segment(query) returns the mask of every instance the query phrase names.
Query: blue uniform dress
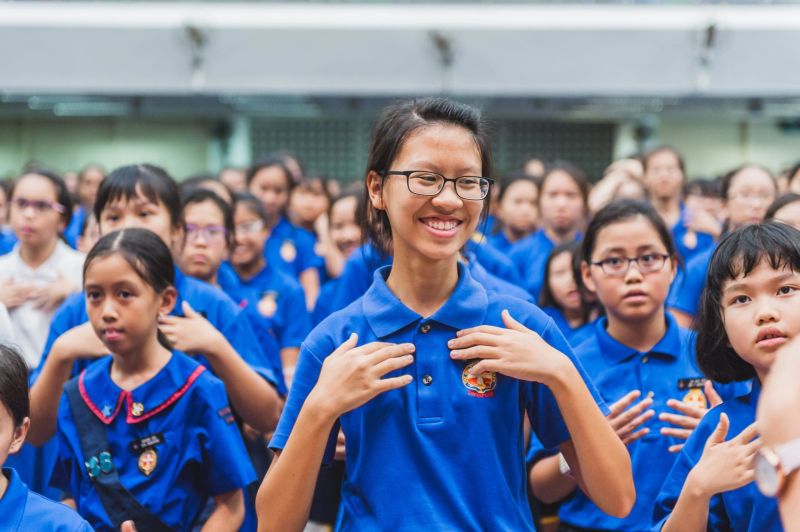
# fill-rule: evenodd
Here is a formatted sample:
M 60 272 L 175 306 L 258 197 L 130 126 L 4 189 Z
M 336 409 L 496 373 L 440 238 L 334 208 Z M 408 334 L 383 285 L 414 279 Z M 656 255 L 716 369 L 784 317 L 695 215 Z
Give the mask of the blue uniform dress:
M 13 468 L 3 468 L 2 473 L 9 481 L 6 491 L 0 500 L 0 529 L 4 532 L 23 532 L 27 531 L 46 532 L 91 532 L 92 530 L 88 523 L 73 510 L 64 505 L 42 496 L 30 490 Z
M 277 224 L 271 231 L 264 248 L 264 256 L 268 263 L 274 264 L 293 276 L 298 277 L 309 268 L 317 268 L 323 263 L 323 259 L 316 254 L 315 249 L 316 238 L 311 232 L 290 223 L 285 217 L 281 217 Z
M 182 530 L 189 530 L 210 497 L 244 488 L 256 479 L 228 402 L 224 384 L 191 358 L 178 352 L 173 352 L 171 359 L 153 378 L 131 391 L 122 390 L 110 379 L 111 357 L 104 358 L 79 375 L 79 390 L 86 405 L 105 425 L 111 456 L 123 486 L 146 508 L 169 526 Z M 59 453 L 52 479 L 53 485 L 72 494 L 80 514 L 99 530 L 111 530 L 112 525 L 88 474 L 70 404 L 65 394 L 59 407 L 58 420 Z M 155 457 L 135 447 L 136 443 L 154 437 L 160 440 L 153 446 Z
M 274 267 L 269 263 L 250 280 L 241 279 L 230 264 L 224 262 L 217 273 L 220 286 L 241 308 L 250 308 L 269 330 L 273 331 L 278 342 L 279 348 L 299 347 L 311 329 L 311 318 L 306 306 L 304 291 L 296 278 Z
M 716 246 L 712 244 L 711 246 L 695 254 L 684 267 L 682 277 L 675 280 L 667 302 L 667 306 L 681 311 L 691 316 L 696 316 L 701 296 L 706 283 L 708 267 Z
M 687 476 L 691 470 L 700 460 L 707 440 L 715 429 L 722 413 L 726 413 L 731 424 L 726 439 L 731 439 L 755 421 L 757 405 L 761 389 L 760 383 L 754 378 L 751 391 L 733 399 L 726 401 L 705 415 L 679 454 L 658 495 L 655 508 L 653 530 L 660 530 L 663 526 L 676 503 Z M 762 495 L 753 481 L 738 489 L 714 495 L 710 502 L 707 530 L 712 531 L 763 532 L 782 531 L 778 507 L 776 499 Z
M 672 228 L 672 236 L 678 253 L 686 264 L 693 258 L 693 257 L 714 245 L 714 239 L 712 235 L 700 232 L 694 232 L 695 238 L 687 238 L 690 231 L 687 226 L 686 219 L 688 214 L 683 203 L 680 208 L 680 216 L 678 221 Z
M 594 333 L 594 326 L 591 322 L 574 328 L 570 326 L 568 321 L 560 309 L 553 307 L 542 307 L 542 309 L 547 315 L 551 317 L 573 348 L 580 344 Z
M 570 357 L 570 348 L 551 320 L 533 305 L 516 298 L 489 293 L 472 278 L 464 264 L 459 264 L 459 280 L 449 300 L 430 318 L 423 318 L 399 302 L 384 282 L 390 268 L 380 268 L 364 296 L 320 323 L 303 344 L 292 390 L 270 447 L 283 449 L 303 403 L 317 381 L 324 359 L 354 332 L 359 334 L 359 346 L 373 341 L 412 342 L 416 345 L 415 360 L 409 367 L 390 373 L 387 377 L 410 373 L 415 381 L 400 389 L 384 393 L 341 417 L 340 422 L 346 438 L 346 476 L 337 530 L 411 530 L 434 529 L 477 530 L 532 530 L 533 525 L 527 500 L 523 440 L 523 418 L 528 415 L 535 433 L 548 446 L 556 447 L 570 438 L 552 392 L 544 386 L 491 373 L 469 378 L 466 363 L 450 359 L 447 344 L 458 330 L 483 324 L 503 327 L 500 312 L 504 309 Z M 330 459 L 338 426 L 333 429 L 326 454 Z
M 188 301 L 194 310 L 203 314 L 226 338 L 252 369 L 276 387 L 279 393 L 285 393 L 278 350 L 262 351 L 248 319 L 228 296 L 218 289 L 188 276 L 176 270 L 175 286 L 178 292 L 178 299 L 171 315 L 183 316 L 181 307 L 183 299 Z M 31 382 L 35 382 L 56 339 L 70 329 L 88 321 L 84 295 L 82 291 L 69 296 L 54 316 L 39 368 L 32 373 Z M 52 469 L 55 456 L 54 440 L 36 450 L 37 456 L 31 457 L 26 445 L 27 460 L 14 463 L 23 479 L 36 491 L 56 495 L 48 487 L 49 473 Z M 95 360 L 80 360 L 75 362 L 72 373 L 73 377 L 91 365 Z M 212 369 L 204 357 L 198 356 L 197 360 Z
M 658 419 L 658 414 L 665 412 L 679 413 L 665 405 L 669 398 L 703 403 L 707 402 L 702 389 L 702 374 L 696 366 L 694 354 L 694 337 L 689 331 L 678 326 L 673 317 L 666 314 L 667 330 L 664 336 L 649 352 L 643 353 L 626 346 L 611 337 L 606 330 L 607 318 L 599 318 L 594 325 L 594 334 L 575 348 L 575 352 L 607 404 L 612 404 L 632 390 L 640 390 L 643 397 L 652 392 L 653 405 L 656 415 L 642 426 L 651 429 L 647 435 L 628 445 L 637 495 L 635 505 L 628 517 L 621 519 L 605 514 L 580 491 L 562 505 L 558 515 L 563 523 L 581 528 L 622 531 L 648 530 L 652 522 L 653 505 L 660 488 L 677 454 L 668 452 L 668 447 L 683 441 L 660 434 L 660 429 L 671 425 Z M 726 390 L 718 388 L 720 394 L 728 394 Z

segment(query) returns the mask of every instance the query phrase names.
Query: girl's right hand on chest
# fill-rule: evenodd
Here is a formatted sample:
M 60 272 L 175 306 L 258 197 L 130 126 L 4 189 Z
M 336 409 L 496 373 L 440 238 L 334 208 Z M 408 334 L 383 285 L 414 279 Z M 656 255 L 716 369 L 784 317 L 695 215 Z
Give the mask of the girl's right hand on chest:
M 730 426 L 729 417 L 722 412 L 718 425 L 707 440 L 702 456 L 687 478 L 687 483 L 691 482 L 698 494 L 706 497 L 740 488 L 754 480 L 754 462 L 755 454 L 761 446 L 761 440 L 756 438 L 757 430 L 755 422 L 727 441 L 725 440 Z
M 650 419 L 655 415 L 655 411 L 651 409 L 647 410 L 653 403 L 651 396 L 649 395 L 632 406 L 633 402 L 641 396 L 641 392 L 637 390 L 633 390 L 609 407 L 610 412 L 607 418 L 610 424 L 622 441 L 627 445 L 639 439 L 649 433 L 649 428 L 638 428 L 644 423 Z
M 399 344 L 380 342 L 372 342 L 357 347 L 358 337 L 354 332 L 344 343 L 325 359 L 316 385 L 310 394 L 319 398 L 317 404 L 324 408 L 333 416 L 337 417 L 366 403 L 371 399 L 384 392 L 403 387 L 412 381 L 411 374 L 388 378 L 382 378 L 388 373 L 406 367 L 412 363 L 415 346 L 409 343 Z
M 109 354 L 109 350 L 98 337 L 90 322 L 85 323 L 74 327 L 63 334 L 54 342 L 51 352 L 56 352 L 58 356 L 67 359 L 74 360 L 92 358 L 97 358 Z

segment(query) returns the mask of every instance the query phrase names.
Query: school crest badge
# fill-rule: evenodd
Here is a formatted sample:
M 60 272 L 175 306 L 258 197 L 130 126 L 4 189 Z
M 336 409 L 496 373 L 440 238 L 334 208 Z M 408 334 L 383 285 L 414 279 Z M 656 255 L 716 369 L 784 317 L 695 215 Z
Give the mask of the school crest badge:
M 702 409 L 706 409 L 709 407 L 708 402 L 703 390 L 706 379 L 704 378 L 685 378 L 678 380 L 678 389 L 687 391 L 683 398 L 682 401 L 692 406 Z
M 144 406 L 143 404 L 138 402 L 134 402 L 131 407 L 130 412 L 132 416 L 137 417 L 141 416 L 144 412 Z
M 292 262 L 296 259 L 297 251 L 295 244 L 290 240 L 285 240 L 282 244 L 280 250 L 280 255 L 283 260 L 287 262 Z
M 462 382 L 467 389 L 470 396 L 484 398 L 493 397 L 497 382 L 496 372 L 483 372 L 477 375 L 472 375 L 468 372 L 478 361 L 474 361 L 466 364 L 462 372 Z
M 268 318 L 272 318 L 277 310 L 277 303 L 278 293 L 274 291 L 268 291 L 263 293 L 258 303 L 257 308 L 261 315 Z
M 141 452 L 138 459 L 138 468 L 145 476 L 149 476 L 156 468 L 158 461 L 157 451 L 152 447 L 150 447 Z

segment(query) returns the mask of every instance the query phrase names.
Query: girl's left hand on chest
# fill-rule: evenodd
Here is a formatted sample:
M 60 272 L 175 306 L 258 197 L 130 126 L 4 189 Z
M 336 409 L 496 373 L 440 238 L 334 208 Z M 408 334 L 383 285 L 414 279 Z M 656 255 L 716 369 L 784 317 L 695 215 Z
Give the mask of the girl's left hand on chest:
M 661 428 L 660 433 L 665 436 L 672 436 L 683 440 L 687 440 L 702 418 L 710 409 L 722 403 L 722 400 L 713 387 L 712 381 L 706 381 L 704 385 L 704 392 L 710 404 L 709 408 L 702 408 L 674 399 L 669 399 L 666 405 L 682 414 L 663 413 L 658 416 L 660 420 L 676 426 Z M 669 447 L 669 452 L 678 452 L 683 446 L 683 444 L 677 444 Z
M 543 340 L 541 336 L 526 327 L 512 317 L 508 311 L 504 309 L 502 317 L 505 328 L 485 325 L 458 331 L 457 337 L 447 342 L 451 352 L 450 357 L 455 360 L 466 360 L 481 359 L 469 371 L 476 375 L 485 372 L 497 372 L 516 379 L 546 383 L 568 360 L 566 356 Z
M 210 347 L 218 342 L 221 333 L 204 317 L 193 309 L 185 300 L 182 305 L 185 317 L 167 316 L 159 318 L 159 328 L 165 335 L 175 349 L 188 354 L 201 354 L 206 355 Z

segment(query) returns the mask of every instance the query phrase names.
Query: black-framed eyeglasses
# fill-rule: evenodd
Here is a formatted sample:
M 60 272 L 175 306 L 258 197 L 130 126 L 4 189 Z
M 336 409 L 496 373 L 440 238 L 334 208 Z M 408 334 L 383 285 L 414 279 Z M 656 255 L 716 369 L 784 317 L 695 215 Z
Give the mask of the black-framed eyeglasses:
M 406 176 L 408 189 L 412 193 L 425 196 L 434 196 L 439 194 L 443 189 L 446 182 L 454 182 L 456 194 L 464 200 L 482 200 L 487 196 L 494 182 L 491 178 L 479 176 L 462 176 L 454 178 L 448 178 L 435 172 L 418 170 L 402 171 L 388 170 L 381 173 L 383 177 L 391 175 L 401 175 Z
M 606 275 L 611 276 L 624 276 L 629 270 L 631 263 L 636 263 L 638 268 L 641 273 L 653 273 L 661 270 L 670 256 L 666 254 L 654 253 L 646 253 L 639 256 L 632 258 L 620 256 L 614 256 L 595 262 L 590 262 L 594 266 L 599 266 Z

